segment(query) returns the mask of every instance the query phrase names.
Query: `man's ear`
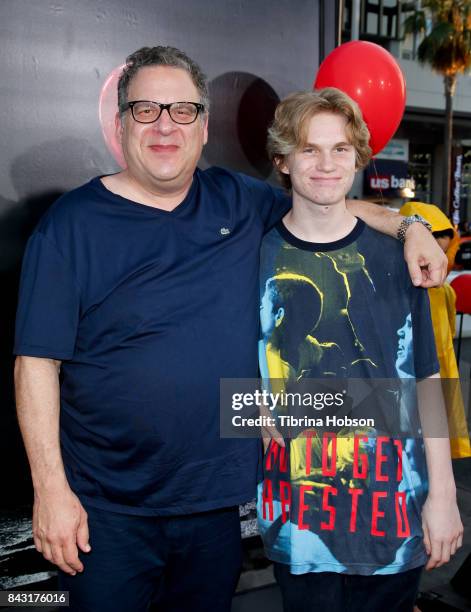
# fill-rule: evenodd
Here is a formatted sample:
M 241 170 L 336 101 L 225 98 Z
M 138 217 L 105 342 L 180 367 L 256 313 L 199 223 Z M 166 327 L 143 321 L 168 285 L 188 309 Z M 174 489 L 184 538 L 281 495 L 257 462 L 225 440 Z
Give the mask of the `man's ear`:
M 284 318 L 285 312 L 283 307 L 279 307 L 276 313 L 275 314 L 275 327 L 279 327 L 281 324 Z
M 208 130 L 209 114 L 207 111 L 204 115 L 203 122 L 203 145 L 206 145 L 208 140 Z
M 289 169 L 286 163 L 286 156 L 279 156 L 275 157 L 274 162 L 277 168 L 281 173 L 289 175 L 290 174 Z
M 115 131 L 116 137 L 120 145 L 122 142 L 123 125 L 119 111 L 118 111 L 115 116 Z

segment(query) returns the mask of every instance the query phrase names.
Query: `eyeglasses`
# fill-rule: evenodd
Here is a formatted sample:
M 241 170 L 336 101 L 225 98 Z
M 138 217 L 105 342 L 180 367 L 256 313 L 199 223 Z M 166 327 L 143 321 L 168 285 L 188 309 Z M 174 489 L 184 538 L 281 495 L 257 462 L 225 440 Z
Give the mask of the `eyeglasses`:
M 203 104 L 192 102 L 188 102 L 184 101 L 165 104 L 152 101 L 139 100 L 128 102 L 125 106 L 123 110 L 130 108 L 133 117 L 135 121 L 143 124 L 152 123 L 158 120 L 163 110 L 167 110 L 171 119 L 178 124 L 190 124 L 195 121 L 199 113 L 204 112 L 205 108 Z

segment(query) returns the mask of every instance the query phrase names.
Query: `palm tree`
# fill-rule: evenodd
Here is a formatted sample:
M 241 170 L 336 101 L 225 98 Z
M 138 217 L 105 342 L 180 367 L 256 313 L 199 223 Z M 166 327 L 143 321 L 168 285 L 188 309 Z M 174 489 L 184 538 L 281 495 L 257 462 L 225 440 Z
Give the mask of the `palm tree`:
M 405 21 L 405 33 L 425 34 L 417 50 L 417 58 L 422 65 L 427 64 L 436 72 L 443 76 L 446 102 L 444 144 L 445 142 L 445 170 L 443 178 L 443 201 L 445 210 L 450 211 L 452 132 L 453 134 L 453 98 L 455 94 L 458 75 L 468 70 L 471 66 L 471 0 L 422 0 L 420 9 L 415 2 L 403 6 L 403 11 L 414 11 Z M 431 19 L 431 28 L 427 33 L 427 18 Z

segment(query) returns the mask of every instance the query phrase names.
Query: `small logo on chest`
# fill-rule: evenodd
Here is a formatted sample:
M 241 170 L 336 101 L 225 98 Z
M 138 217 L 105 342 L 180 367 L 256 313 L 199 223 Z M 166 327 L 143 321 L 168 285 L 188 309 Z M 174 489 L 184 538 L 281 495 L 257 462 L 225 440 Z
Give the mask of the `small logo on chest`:
M 220 234 L 224 236 L 230 234 L 230 229 L 226 227 L 221 227 L 220 230 Z

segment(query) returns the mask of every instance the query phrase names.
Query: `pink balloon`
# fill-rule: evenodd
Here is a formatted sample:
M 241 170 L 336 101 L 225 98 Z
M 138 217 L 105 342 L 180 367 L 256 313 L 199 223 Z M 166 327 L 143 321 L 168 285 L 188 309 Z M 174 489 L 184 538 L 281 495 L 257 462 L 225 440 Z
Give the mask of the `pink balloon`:
M 99 102 L 99 118 L 105 143 L 110 153 L 121 168 L 125 169 L 127 165 L 123 155 L 122 149 L 116 135 L 115 123 L 115 119 L 118 108 L 117 84 L 125 64 L 124 64 L 113 69 L 106 79 L 100 93 Z

